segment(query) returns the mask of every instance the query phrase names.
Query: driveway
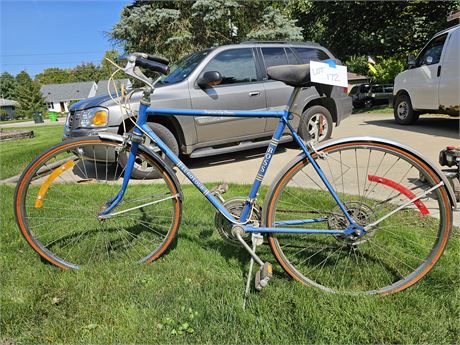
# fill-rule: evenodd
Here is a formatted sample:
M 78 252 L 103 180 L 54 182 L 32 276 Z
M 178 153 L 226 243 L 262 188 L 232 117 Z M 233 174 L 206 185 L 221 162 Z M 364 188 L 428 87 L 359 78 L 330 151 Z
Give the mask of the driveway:
M 439 151 L 449 145 L 458 145 L 459 131 L 459 119 L 449 117 L 435 117 L 421 118 L 416 125 L 408 126 L 397 125 L 394 121 L 393 114 L 365 113 L 352 115 L 333 130 L 333 139 L 354 136 L 373 136 L 391 139 L 405 144 L 414 148 L 439 166 L 438 159 Z M 190 159 L 185 162 L 198 177 L 204 182 L 222 181 L 240 183 L 252 183 L 266 149 L 258 149 L 243 152 L 197 159 Z M 270 184 L 276 175 L 299 151 L 293 148 L 294 144 L 286 144 L 278 148 L 277 153 L 273 159 L 264 180 L 264 184 Z M 184 178 L 184 183 L 189 182 Z

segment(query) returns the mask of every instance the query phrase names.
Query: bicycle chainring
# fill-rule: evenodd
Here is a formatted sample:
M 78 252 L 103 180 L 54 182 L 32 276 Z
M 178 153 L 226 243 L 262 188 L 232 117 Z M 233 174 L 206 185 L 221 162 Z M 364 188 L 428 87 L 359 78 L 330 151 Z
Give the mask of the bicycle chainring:
M 232 235 L 232 230 L 233 224 L 223 216 L 220 212 L 216 212 L 215 219 L 215 225 L 218 232 L 221 237 L 228 243 L 234 246 L 241 246 L 241 244 L 236 237 Z M 235 197 L 227 200 L 222 204 L 227 210 L 230 213 L 236 218 L 239 218 L 243 209 L 246 199 L 242 197 Z M 261 216 L 261 207 L 257 205 L 253 205 L 253 209 L 250 215 L 249 222 L 256 221 L 260 224 Z M 246 233 L 241 237 L 251 246 L 251 233 Z

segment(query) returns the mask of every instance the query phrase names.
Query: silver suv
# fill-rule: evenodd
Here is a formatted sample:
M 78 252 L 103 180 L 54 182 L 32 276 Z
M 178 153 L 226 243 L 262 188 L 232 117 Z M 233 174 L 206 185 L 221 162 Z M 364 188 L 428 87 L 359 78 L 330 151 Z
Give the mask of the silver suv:
M 152 107 L 165 108 L 199 109 L 250 110 L 284 109 L 293 89 L 281 82 L 268 79 L 266 72 L 267 66 L 308 63 L 312 60 L 335 59 L 327 49 L 314 43 L 266 43 L 251 41 L 239 44 L 214 47 L 187 56 L 172 67 L 170 74 L 157 81 L 155 92 L 152 96 Z M 248 149 L 267 145 L 276 126 L 277 119 L 267 119 L 216 117 L 156 116 L 149 119 L 152 128 L 175 153 L 195 157 L 201 157 Z M 291 122 L 305 140 L 314 139 L 320 141 L 327 139 L 331 136 L 333 123 L 337 125 L 352 112 L 352 99 L 347 96 L 346 89 L 334 86 L 330 95 L 320 95 L 315 88 L 304 88 L 296 106 L 294 118 Z M 71 106 L 64 132 L 64 139 L 95 134 L 97 132 L 106 131 L 122 134 L 124 130 L 119 106 L 106 95 L 80 101 Z M 223 76 L 221 84 L 211 86 L 202 82 L 204 72 L 217 71 Z M 137 109 L 141 94 L 138 93 L 132 97 L 131 109 Z M 94 116 L 102 111 L 108 114 L 107 121 L 101 121 L 99 116 Z M 280 142 L 292 141 L 291 136 L 286 133 Z M 128 130 L 132 130 L 132 121 L 125 121 Z

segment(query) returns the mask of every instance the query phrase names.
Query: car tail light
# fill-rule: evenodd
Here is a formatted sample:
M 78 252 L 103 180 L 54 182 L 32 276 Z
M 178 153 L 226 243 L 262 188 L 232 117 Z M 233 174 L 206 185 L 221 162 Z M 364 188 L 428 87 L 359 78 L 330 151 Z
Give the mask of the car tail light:
M 348 94 L 348 87 L 344 87 L 342 88 L 344 93 L 347 94 Z

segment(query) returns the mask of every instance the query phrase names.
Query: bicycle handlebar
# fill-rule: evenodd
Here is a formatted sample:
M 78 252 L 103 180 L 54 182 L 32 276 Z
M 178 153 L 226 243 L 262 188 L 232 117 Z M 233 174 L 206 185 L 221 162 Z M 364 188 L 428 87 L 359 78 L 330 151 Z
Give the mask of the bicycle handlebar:
M 166 75 L 169 73 L 169 67 L 165 64 L 155 61 L 149 59 L 141 58 L 137 57 L 135 63 L 136 66 L 144 67 L 156 72 Z
M 131 54 L 134 55 L 139 58 L 145 59 L 156 62 L 161 64 L 168 65 L 169 65 L 169 61 L 167 59 L 160 57 L 152 55 L 145 53 L 140 52 L 136 52 Z

